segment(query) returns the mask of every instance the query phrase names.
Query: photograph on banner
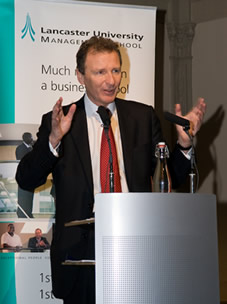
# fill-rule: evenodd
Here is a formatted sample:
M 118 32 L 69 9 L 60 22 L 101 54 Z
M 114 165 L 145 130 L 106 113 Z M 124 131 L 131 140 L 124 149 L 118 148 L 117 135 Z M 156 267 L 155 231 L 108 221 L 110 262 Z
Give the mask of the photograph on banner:
M 17 252 L 43 252 L 49 250 L 52 238 L 52 231 L 53 221 L 52 219 L 48 220 L 19 220 L 5 219 L 0 221 L 0 233 L 1 245 L 0 252 L 4 253 Z
M 50 245 L 52 237 L 52 227 L 55 219 L 27 219 L 23 220 L 21 219 L 13 220 L 9 218 L 0 221 L 0 238 L 1 242 L 0 257 L 0 267 L 1 271 L 0 282 L 1 289 L 0 298 L 0 303 L 15 304 L 15 303 L 20 304 L 31 303 L 35 304 L 46 303 L 58 303 L 62 303 L 62 301 L 55 298 L 52 292 L 50 261 Z
M 27 191 L 20 188 L 15 179 L 16 170 L 19 162 L 29 151 L 31 151 L 36 139 L 36 134 L 38 129 L 38 125 L 22 124 L 0 124 L 0 130 L 1 134 L 0 141 L 0 206 L 0 218 L 15 218 L 13 219 L 22 218 L 53 218 L 55 213 L 55 193 L 51 174 L 47 179 L 46 183 L 38 188 Z

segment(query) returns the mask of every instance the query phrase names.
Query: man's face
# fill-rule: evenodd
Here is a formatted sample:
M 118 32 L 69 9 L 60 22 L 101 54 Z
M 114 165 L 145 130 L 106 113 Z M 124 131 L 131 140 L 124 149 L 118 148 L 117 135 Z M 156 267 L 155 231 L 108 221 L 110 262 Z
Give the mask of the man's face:
M 117 94 L 121 79 L 121 69 L 119 55 L 115 52 L 95 52 L 90 51 L 87 55 L 85 62 L 85 72 L 83 76 L 77 69 L 77 75 L 78 79 L 81 84 L 85 85 L 87 94 L 90 100 L 98 106 L 104 106 L 106 107 L 109 103 L 113 102 Z
M 26 143 L 29 145 L 33 144 L 33 139 L 31 135 L 27 140 Z
M 13 224 L 10 224 L 8 227 L 8 233 L 11 235 L 13 235 L 15 230 L 15 228 Z
M 37 238 L 41 238 L 42 234 L 42 231 L 39 229 L 38 228 L 35 232 L 36 239 Z

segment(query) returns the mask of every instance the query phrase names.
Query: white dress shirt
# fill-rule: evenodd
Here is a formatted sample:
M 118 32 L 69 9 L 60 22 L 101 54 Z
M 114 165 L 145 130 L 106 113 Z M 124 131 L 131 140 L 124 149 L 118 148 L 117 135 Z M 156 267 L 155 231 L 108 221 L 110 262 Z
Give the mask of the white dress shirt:
M 93 103 L 88 97 L 86 93 L 84 99 L 86 116 L 87 118 L 88 133 L 90 152 L 92 165 L 92 169 L 94 188 L 94 195 L 101 192 L 100 169 L 100 156 L 101 140 L 103 128 L 103 124 L 101 118 L 97 112 L 98 106 Z M 126 179 L 123 157 L 122 146 L 119 126 L 117 112 L 116 107 L 114 102 L 110 104 L 109 103 L 108 107 L 112 114 L 111 119 L 111 126 L 113 131 L 117 153 L 119 169 L 120 177 L 122 192 L 128 192 L 128 187 Z M 54 149 L 49 141 L 49 146 L 52 153 L 58 158 L 58 154 L 57 150 L 60 144 L 60 142 Z
M 92 168 L 94 187 L 94 195 L 101 192 L 100 171 L 100 156 L 101 140 L 103 129 L 103 124 L 101 119 L 97 111 L 99 107 L 89 100 L 86 94 L 84 100 L 85 105 L 85 109 L 87 118 L 88 132 L 90 151 L 92 164 Z M 123 158 L 122 146 L 119 126 L 117 112 L 116 107 L 114 102 L 110 104 L 109 103 L 108 108 L 112 112 L 111 121 L 111 125 L 113 132 L 116 146 L 118 161 L 120 177 L 121 182 L 122 192 L 128 192 L 128 188 L 126 180 Z

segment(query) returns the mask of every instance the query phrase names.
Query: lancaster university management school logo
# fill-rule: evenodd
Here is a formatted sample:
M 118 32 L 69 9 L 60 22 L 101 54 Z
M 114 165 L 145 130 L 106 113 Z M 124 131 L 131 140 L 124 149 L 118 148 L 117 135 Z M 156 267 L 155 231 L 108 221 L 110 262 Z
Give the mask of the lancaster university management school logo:
M 26 19 L 26 23 L 24 27 L 21 32 L 22 32 L 21 40 L 22 39 L 24 39 L 28 32 L 30 36 L 30 37 L 34 43 L 35 40 L 34 35 L 35 37 L 35 32 L 32 27 L 30 15 L 29 17 L 29 14 L 27 14 Z

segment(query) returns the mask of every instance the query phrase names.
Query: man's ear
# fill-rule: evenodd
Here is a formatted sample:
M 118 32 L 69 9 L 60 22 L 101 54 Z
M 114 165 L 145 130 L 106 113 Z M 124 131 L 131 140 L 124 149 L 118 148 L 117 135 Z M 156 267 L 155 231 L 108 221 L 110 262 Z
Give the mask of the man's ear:
M 77 68 L 76 71 L 77 78 L 80 83 L 80 84 L 84 85 L 84 76 Z

